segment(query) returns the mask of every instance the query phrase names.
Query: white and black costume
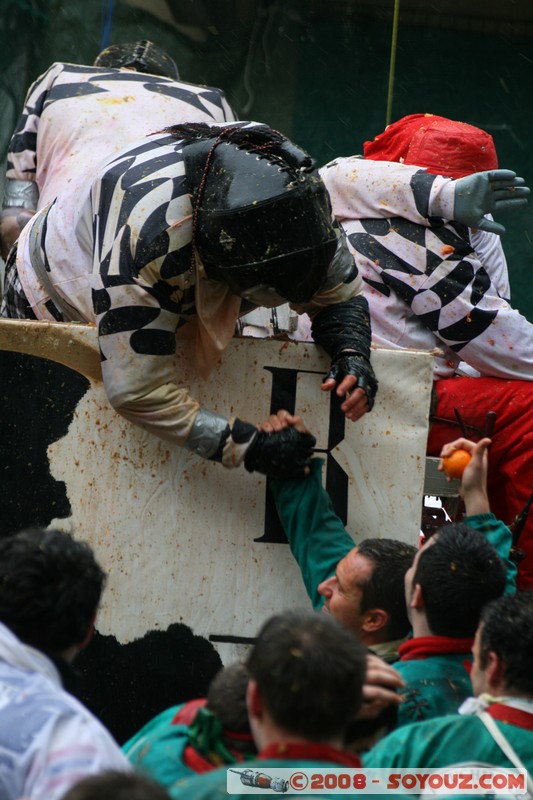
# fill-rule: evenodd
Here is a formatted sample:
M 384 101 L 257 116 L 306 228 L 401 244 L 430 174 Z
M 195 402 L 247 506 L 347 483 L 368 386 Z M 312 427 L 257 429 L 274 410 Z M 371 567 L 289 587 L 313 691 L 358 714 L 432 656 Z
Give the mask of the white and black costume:
M 111 403 L 123 416 L 162 438 L 230 466 L 239 466 L 257 432 L 255 426 L 223 418 L 202 409 L 180 382 L 180 366 L 176 361 L 176 335 L 185 325 L 194 325 L 199 369 L 207 375 L 232 336 L 242 300 L 232 291 L 224 274 L 208 279 L 204 262 L 215 251 L 218 239 L 205 243 L 203 237 L 215 215 L 211 209 L 200 226 L 193 258 L 191 196 L 202 182 L 185 175 L 184 142 L 171 133 L 159 133 L 129 145 L 71 191 L 63 191 L 48 207 L 41 210 L 23 230 L 18 243 L 16 263 L 8 266 L 3 316 L 34 316 L 39 319 L 76 319 L 97 324 L 105 387 Z M 298 273 L 301 284 L 291 294 L 299 311 L 308 311 L 320 332 L 315 337 L 332 356 L 335 370 L 356 372 L 371 401 L 377 387 L 369 361 L 370 325 L 361 280 L 338 229 L 333 226 L 327 196 L 316 170 L 307 156 L 303 167 L 291 158 L 263 155 L 262 145 L 254 152 L 231 145 L 235 156 L 284 180 L 290 199 L 295 195 L 308 220 L 321 219 L 301 232 L 310 249 L 289 255 L 289 263 L 299 256 L 303 271 L 284 269 L 284 237 L 279 236 L 281 251 L 264 270 L 264 261 L 253 264 L 246 279 L 241 265 L 239 280 L 255 291 L 258 284 L 282 287 Z M 16 275 L 29 308 L 21 315 L 11 278 Z M 236 123 L 227 130 L 255 129 L 269 138 L 271 129 L 254 123 Z M 246 262 L 253 243 L 244 243 L 241 261 Z M 221 179 L 213 171 L 213 194 Z M 218 259 L 222 262 L 229 245 L 226 241 Z M 245 229 L 257 230 L 253 220 L 244 223 Z M 215 152 L 227 153 L 225 141 Z M 291 428 L 289 438 L 303 436 Z M 255 200 L 250 197 L 251 214 L 255 213 Z M 316 273 L 310 272 L 316 252 Z M 262 205 L 270 215 L 268 197 Z

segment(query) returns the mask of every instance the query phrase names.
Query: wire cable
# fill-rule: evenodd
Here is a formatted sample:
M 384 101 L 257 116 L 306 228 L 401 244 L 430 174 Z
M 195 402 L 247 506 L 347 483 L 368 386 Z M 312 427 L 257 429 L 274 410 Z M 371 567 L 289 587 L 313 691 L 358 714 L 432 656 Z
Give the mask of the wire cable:
M 400 0 L 395 0 L 394 4 L 393 25 L 392 31 L 391 50 L 389 73 L 389 79 L 387 99 L 386 125 L 391 124 L 393 93 L 394 87 L 395 71 L 397 48 L 398 29 L 400 6 Z

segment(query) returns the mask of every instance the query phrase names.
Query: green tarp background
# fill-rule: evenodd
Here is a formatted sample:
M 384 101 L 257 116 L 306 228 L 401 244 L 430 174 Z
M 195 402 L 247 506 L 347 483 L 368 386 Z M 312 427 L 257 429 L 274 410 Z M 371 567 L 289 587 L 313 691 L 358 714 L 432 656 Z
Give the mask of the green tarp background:
M 105 44 L 148 38 L 165 48 L 177 61 L 182 79 L 222 87 L 240 118 L 267 122 L 307 148 L 321 164 L 336 156 L 361 152 L 363 142 L 383 130 L 386 120 L 392 16 L 385 12 L 381 19 L 364 12 L 357 1 L 340 3 L 297 0 L 99 0 L 0 0 L 0 154 L 3 158 L 29 83 L 55 60 L 90 64 Z M 432 112 L 481 126 L 494 136 L 501 165 L 515 170 L 533 187 L 533 38 L 525 33 L 510 33 L 507 25 L 486 35 L 479 20 L 461 31 L 454 29 L 453 20 L 439 19 L 439 24 L 404 22 L 400 16 L 392 120 L 417 112 Z M 509 264 L 513 304 L 533 322 L 533 204 L 525 211 L 500 216 L 507 229 L 503 242 Z

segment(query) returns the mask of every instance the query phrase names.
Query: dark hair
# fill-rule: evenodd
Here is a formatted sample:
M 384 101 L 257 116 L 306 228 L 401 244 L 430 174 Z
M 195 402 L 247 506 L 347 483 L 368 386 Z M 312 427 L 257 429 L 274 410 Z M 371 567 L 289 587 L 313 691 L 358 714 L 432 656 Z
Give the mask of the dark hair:
M 206 707 L 216 715 L 225 730 L 237 733 L 249 733 L 250 729 L 246 703 L 246 692 L 249 680 L 249 673 L 244 663 L 238 662 L 229 665 L 218 672 L 212 681 L 208 690 Z
M 73 645 L 81 643 L 86 636 L 99 603 L 105 579 L 104 573 L 98 564 L 90 547 L 85 543 L 74 540 L 71 535 L 54 529 L 46 530 L 36 528 L 26 530 L 0 540 L 0 621 L 24 642 L 42 651 L 56 655 Z
M 362 697 L 362 688 L 366 672 L 366 650 L 356 637 L 334 618 L 311 611 L 287 611 L 268 620 L 259 633 L 257 641 L 249 657 L 247 665 L 251 678 L 255 679 L 265 707 L 275 723 L 288 732 L 316 742 L 327 741 L 336 736 L 343 736 L 348 725 L 359 709 Z
M 482 533 L 462 523 L 444 525 L 433 538 L 433 543 L 424 547 L 420 554 L 413 580 L 413 587 L 419 583 L 422 589 L 428 624 L 434 635 L 461 637 L 474 637 L 482 608 L 490 601 L 502 595 L 506 581 L 506 569 L 498 554 Z
M 163 786 L 138 773 L 123 773 L 115 771 L 108 771 L 85 778 L 71 788 L 61 800 L 170 800 L 170 796 Z
M 526 591 L 513 596 L 505 595 L 493 601 L 486 606 L 481 614 L 480 643 L 480 667 L 486 668 L 490 651 L 495 652 L 503 663 L 504 672 L 503 677 L 507 689 L 533 697 L 533 591 Z
M 356 717 L 349 725 L 345 735 L 344 745 L 349 751 L 360 755 L 367 752 L 382 738 L 390 733 L 398 727 L 398 707 L 395 703 L 390 703 L 374 717 L 366 719 L 359 719 Z
M 374 608 L 384 609 L 389 614 L 389 621 L 386 628 L 386 633 L 389 640 L 393 640 L 405 637 L 410 631 L 410 623 L 408 618 L 405 597 L 405 574 L 411 565 L 417 552 L 417 548 L 404 542 L 391 539 L 379 539 L 375 538 L 362 541 L 358 548 L 358 552 L 363 555 L 373 563 L 374 567 L 371 574 L 364 584 L 360 586 L 362 590 L 361 611 L 364 612 Z
M 175 61 L 163 50 L 149 40 L 141 40 L 139 41 L 110 45 L 99 53 L 94 62 L 94 67 L 109 68 L 133 67 L 138 72 L 156 75 L 170 78 L 174 80 L 179 80 L 179 73 Z

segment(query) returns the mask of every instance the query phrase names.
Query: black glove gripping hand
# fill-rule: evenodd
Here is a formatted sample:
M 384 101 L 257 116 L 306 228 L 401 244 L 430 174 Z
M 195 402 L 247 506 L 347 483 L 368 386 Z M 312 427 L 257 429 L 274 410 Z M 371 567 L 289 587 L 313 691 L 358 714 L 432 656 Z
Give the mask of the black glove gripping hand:
M 314 341 L 325 349 L 332 359 L 332 366 L 326 378 L 333 377 L 338 383 L 347 375 L 355 375 L 358 379 L 357 385 L 366 392 L 370 411 L 373 407 L 378 385 L 370 360 L 371 326 L 367 300 L 360 295 L 349 300 L 324 308 L 314 319 L 312 325 L 312 333 Z
M 246 470 L 250 472 L 258 471 L 271 477 L 286 479 L 305 478 L 305 468 L 309 466 L 316 440 L 314 436 L 308 433 L 301 433 L 293 427 L 288 427 L 281 431 L 270 433 L 258 432 L 247 449 L 244 460 Z
M 345 351 L 332 360 L 331 367 L 325 378 L 333 378 L 338 384 L 348 375 L 353 375 L 357 376 L 357 388 L 362 388 L 365 392 L 368 400 L 369 412 L 373 408 L 378 386 L 378 382 L 372 367 L 368 359 L 359 353 Z

